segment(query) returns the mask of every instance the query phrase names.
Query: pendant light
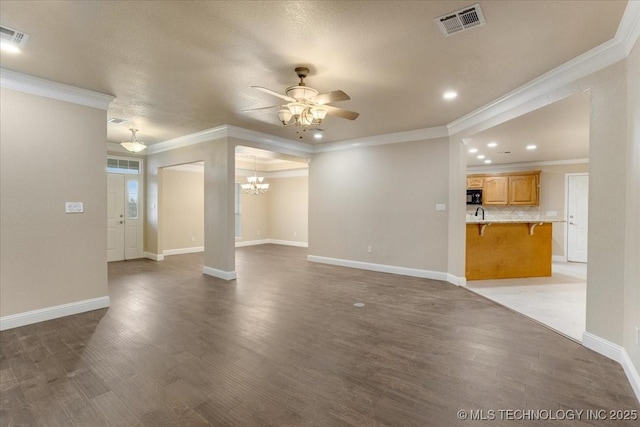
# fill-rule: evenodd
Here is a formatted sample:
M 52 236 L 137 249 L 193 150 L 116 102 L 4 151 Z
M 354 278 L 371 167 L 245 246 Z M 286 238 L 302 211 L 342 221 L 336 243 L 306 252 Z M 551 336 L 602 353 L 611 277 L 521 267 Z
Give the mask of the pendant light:
M 142 142 L 138 141 L 136 137 L 136 132 L 139 130 L 131 128 L 132 135 L 130 141 L 123 141 L 120 145 L 128 151 L 132 153 L 138 153 L 146 149 L 148 147 Z

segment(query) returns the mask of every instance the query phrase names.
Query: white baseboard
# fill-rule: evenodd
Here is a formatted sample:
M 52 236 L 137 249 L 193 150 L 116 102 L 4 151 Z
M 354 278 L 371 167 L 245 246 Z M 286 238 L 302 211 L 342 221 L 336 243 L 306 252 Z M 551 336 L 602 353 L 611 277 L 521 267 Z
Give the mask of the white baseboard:
M 241 247 L 257 245 L 266 244 L 270 243 L 270 239 L 262 239 L 262 240 L 242 241 L 236 241 L 235 246 L 236 247 Z
M 466 287 L 467 284 L 466 277 L 461 277 L 455 276 L 449 273 L 447 273 L 447 279 L 446 279 L 448 282 L 457 286 Z
M 261 239 L 263 240 L 241 241 L 237 241 L 235 244 L 236 247 L 243 247 L 256 245 L 269 244 L 287 245 L 288 246 L 304 247 L 307 248 L 308 244 L 307 242 L 289 241 L 273 239 Z
M 110 301 L 108 296 L 96 298 L 64 304 L 7 316 L 0 317 L 0 331 L 6 330 L 72 315 L 109 307 Z
M 166 256 L 182 254 L 196 253 L 205 251 L 204 250 L 204 246 L 201 246 L 197 247 L 190 247 L 186 248 L 174 249 L 163 250 L 163 255 Z
M 584 346 L 621 364 L 626 375 L 639 402 L 640 402 L 640 376 L 636 368 L 633 364 L 627 352 L 623 347 L 588 332 L 584 332 L 582 342 Z
M 370 263 L 348 260 L 331 258 L 312 255 L 307 256 L 308 261 L 347 267 L 394 274 L 423 278 L 445 281 L 447 281 L 447 273 L 441 272 L 394 266 Z
M 269 243 L 273 244 L 291 246 L 308 248 L 308 242 L 290 241 L 283 240 L 269 239 Z
M 150 259 L 156 261 L 163 261 L 164 259 L 164 255 L 162 254 L 157 254 L 148 252 L 144 252 L 144 258 Z
M 225 280 L 229 281 L 237 279 L 236 278 L 236 272 L 234 271 L 225 271 L 217 269 L 210 267 L 204 266 L 203 269 L 203 274 L 204 274 Z
M 552 262 L 567 262 L 567 258 L 566 256 L 558 255 L 553 255 L 552 258 Z

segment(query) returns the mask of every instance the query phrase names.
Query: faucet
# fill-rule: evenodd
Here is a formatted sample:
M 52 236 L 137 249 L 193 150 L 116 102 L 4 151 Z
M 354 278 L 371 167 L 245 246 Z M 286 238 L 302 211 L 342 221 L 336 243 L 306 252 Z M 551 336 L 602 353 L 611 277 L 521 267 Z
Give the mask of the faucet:
M 485 218 L 485 212 L 484 208 L 480 207 L 479 207 L 476 209 L 475 216 L 478 216 L 478 211 L 481 210 L 482 210 L 482 220 L 486 219 Z

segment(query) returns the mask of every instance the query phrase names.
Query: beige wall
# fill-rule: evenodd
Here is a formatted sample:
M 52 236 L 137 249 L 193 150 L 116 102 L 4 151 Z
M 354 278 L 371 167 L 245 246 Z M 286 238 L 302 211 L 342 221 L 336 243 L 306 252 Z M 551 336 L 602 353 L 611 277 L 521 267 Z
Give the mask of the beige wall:
M 308 177 L 268 178 L 264 181 L 270 183 L 269 192 L 259 195 L 242 194 L 241 204 L 242 220 L 242 237 L 241 241 L 245 242 L 268 239 L 291 242 L 308 243 Z M 243 183 L 247 180 L 243 177 L 237 177 L 237 182 Z
M 261 195 L 241 194 L 241 218 L 242 224 L 241 233 L 242 237 L 239 241 L 243 242 L 268 239 L 270 238 L 270 220 L 269 199 L 271 195 L 271 188 L 268 192 Z M 246 177 L 236 177 L 238 183 L 246 183 Z M 271 180 L 267 180 L 269 183 L 271 187 Z
M 191 248 L 204 246 L 204 172 L 197 170 L 193 171 L 170 167 L 163 170 L 162 202 L 162 212 L 164 236 L 163 250 Z
M 0 97 L 1 145 L 0 164 L 0 317 L 79 301 L 108 296 L 107 288 L 106 225 L 107 217 L 105 140 L 106 136 L 106 111 L 24 93 L 2 88 Z M 84 203 L 84 214 L 65 214 L 66 201 L 80 201 Z
M 296 177 L 278 178 L 269 180 L 270 186 L 268 202 L 269 202 L 269 233 L 271 239 L 284 241 L 308 243 L 308 176 Z
M 309 255 L 440 272 L 447 272 L 448 219 L 446 211 L 435 211 L 436 203 L 448 204 L 448 139 L 441 138 L 434 140 L 409 142 L 317 154 L 310 163 L 309 180 Z M 368 246 L 372 246 L 373 252 L 367 253 Z
M 635 328 L 640 327 L 640 186 L 640 78 L 640 42 L 636 42 L 635 46 L 627 60 L 628 102 L 628 133 L 627 154 L 626 158 L 628 167 L 626 197 L 627 201 L 626 220 L 624 299 L 624 323 L 623 344 L 637 372 L 640 372 L 640 346 L 636 343 Z

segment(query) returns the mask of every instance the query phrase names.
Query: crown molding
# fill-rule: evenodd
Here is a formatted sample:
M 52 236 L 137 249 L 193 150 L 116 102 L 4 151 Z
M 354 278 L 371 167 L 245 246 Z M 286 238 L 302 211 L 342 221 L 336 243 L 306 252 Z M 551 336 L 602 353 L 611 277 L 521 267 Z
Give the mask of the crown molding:
M 224 138 L 228 136 L 227 127 L 226 125 L 222 125 L 210 129 L 182 136 L 169 140 L 149 145 L 147 149 L 147 154 L 153 154 L 185 147 L 205 142 Z
M 545 166 L 570 165 L 573 164 L 589 164 L 589 158 L 584 158 L 580 159 L 553 160 L 549 161 L 526 162 L 502 164 L 488 165 L 467 166 L 467 172 L 483 172 L 487 171 L 494 172 L 500 171 L 504 169 L 525 168 Z
M 631 0 L 627 4 L 627 5 L 616 34 L 615 39 L 619 40 L 624 46 L 627 57 L 635 45 L 640 35 L 640 2 Z
M 261 176 L 267 179 L 289 178 L 296 177 L 303 177 L 308 176 L 308 169 L 294 169 L 279 171 L 259 171 L 257 176 Z M 257 172 L 253 169 L 235 168 L 235 175 L 239 177 L 244 177 L 253 176 Z
M 230 125 L 222 125 L 213 128 L 182 136 L 173 139 L 150 145 L 147 149 L 147 154 L 153 154 L 185 147 L 205 142 L 226 138 L 235 138 L 254 143 L 260 147 L 276 151 L 283 151 L 308 158 L 313 151 L 312 146 L 308 144 L 289 140 L 264 133 L 246 129 Z
M 614 38 L 557 67 L 487 104 L 446 125 L 450 135 L 454 135 L 517 107 L 583 77 L 598 71 L 627 57 L 637 40 L 640 33 L 640 1 L 629 1 L 626 8 Z M 540 107 L 540 105 L 532 106 L 527 112 Z M 547 99 L 546 104 L 556 102 L 552 99 Z
M 258 144 L 258 145 L 270 148 L 278 148 L 290 152 L 306 155 L 312 154 L 314 151 L 313 145 L 303 142 L 290 140 L 272 135 L 235 126 L 231 125 L 226 125 L 229 137 L 240 139 Z
M 319 145 L 314 145 L 314 153 L 318 153 L 343 150 L 348 149 L 407 142 L 441 138 L 450 136 L 445 126 L 438 127 L 426 128 L 367 137 L 353 139 Z
M 116 97 L 104 94 L 36 77 L 3 68 L 0 68 L 0 86 L 9 89 L 40 96 L 104 110 L 108 110 L 110 102 Z

